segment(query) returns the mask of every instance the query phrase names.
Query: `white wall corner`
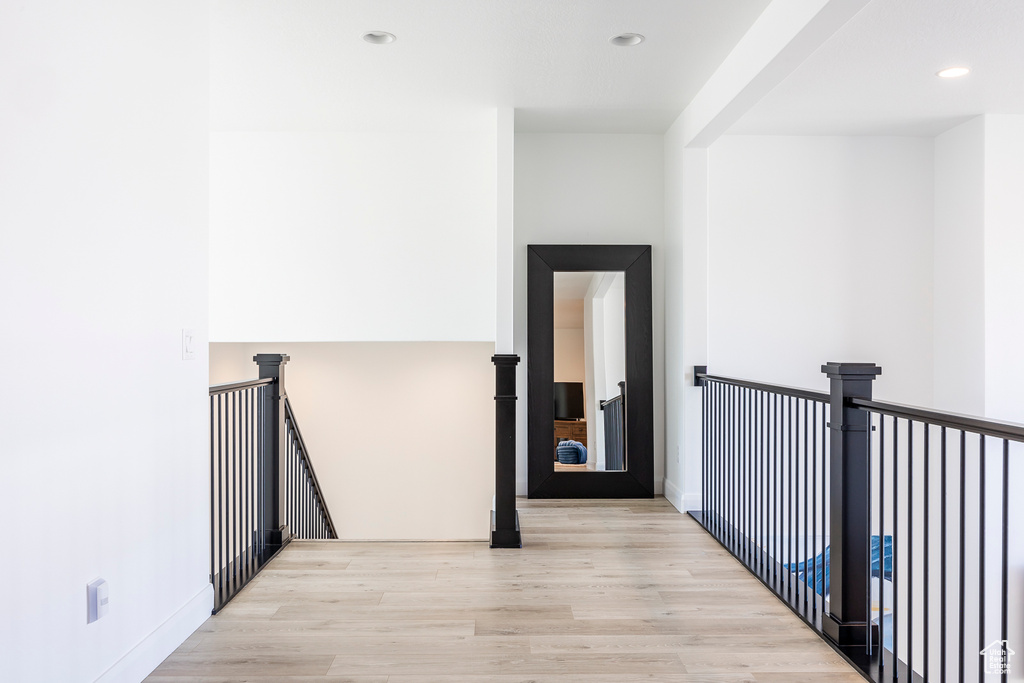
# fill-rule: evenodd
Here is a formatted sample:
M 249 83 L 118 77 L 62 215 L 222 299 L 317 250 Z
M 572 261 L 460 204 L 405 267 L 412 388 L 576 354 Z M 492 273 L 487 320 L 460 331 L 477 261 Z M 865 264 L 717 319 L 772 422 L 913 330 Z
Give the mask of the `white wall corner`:
M 141 681 L 172 653 L 211 616 L 214 603 L 213 586 L 208 584 L 169 618 L 130 650 L 105 672 L 96 679 L 96 683 L 119 683 Z
M 662 483 L 665 499 L 680 512 L 685 512 L 684 497 L 682 490 L 677 487 L 673 482 L 668 479 L 664 479 Z
M 505 107 L 496 109 L 496 226 L 496 324 L 495 337 L 497 354 L 510 354 L 514 352 L 514 171 L 514 149 L 515 143 L 514 120 L 515 114 L 514 109 Z

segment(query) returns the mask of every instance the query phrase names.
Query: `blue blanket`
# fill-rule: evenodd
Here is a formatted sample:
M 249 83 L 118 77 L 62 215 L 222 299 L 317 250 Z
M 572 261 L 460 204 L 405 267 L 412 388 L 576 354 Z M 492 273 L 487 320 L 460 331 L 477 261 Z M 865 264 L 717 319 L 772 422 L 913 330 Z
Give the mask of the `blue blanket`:
M 785 565 L 786 569 L 797 572 L 798 579 L 814 586 L 818 594 L 829 595 L 829 576 L 830 546 L 826 546 L 823 554 L 818 554 L 814 559 Z M 881 556 L 879 535 L 872 535 L 871 540 L 871 576 L 877 578 L 881 569 L 883 579 L 891 581 L 892 577 L 892 536 L 887 534 L 884 538 L 884 560 Z M 809 571 L 813 566 L 813 572 Z
M 582 443 L 571 440 L 566 440 L 559 443 L 556 449 L 557 458 L 560 464 L 585 464 L 587 461 L 587 449 Z

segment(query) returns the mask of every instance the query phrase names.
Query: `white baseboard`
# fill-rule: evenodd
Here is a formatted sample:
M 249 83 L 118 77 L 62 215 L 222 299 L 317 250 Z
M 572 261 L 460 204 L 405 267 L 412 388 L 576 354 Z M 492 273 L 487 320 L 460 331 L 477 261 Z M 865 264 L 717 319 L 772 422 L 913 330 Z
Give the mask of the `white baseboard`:
M 681 512 L 685 512 L 684 501 L 684 497 L 682 491 L 677 488 L 672 482 L 664 478 L 663 483 L 664 496 L 668 502 Z
M 200 626 L 211 616 L 213 605 L 213 585 L 207 585 L 168 619 L 140 642 L 98 678 L 96 683 L 137 683 L 147 676 Z
M 676 509 L 682 513 L 692 510 L 699 510 L 701 506 L 700 494 L 685 495 L 681 490 L 668 479 L 663 479 L 664 496 Z

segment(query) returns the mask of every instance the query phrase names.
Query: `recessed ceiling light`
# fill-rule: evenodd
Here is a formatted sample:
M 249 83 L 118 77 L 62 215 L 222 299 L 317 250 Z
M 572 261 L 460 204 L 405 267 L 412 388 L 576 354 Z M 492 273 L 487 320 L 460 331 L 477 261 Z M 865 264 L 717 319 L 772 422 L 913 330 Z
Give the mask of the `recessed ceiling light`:
M 641 43 L 646 39 L 643 35 L 635 33 L 623 33 L 610 38 L 609 42 L 617 46 L 634 46 Z
M 944 78 L 956 78 L 961 77 L 970 73 L 970 69 L 968 67 L 959 66 L 955 67 L 951 67 L 937 72 L 937 76 Z
M 390 33 L 382 31 L 373 31 L 365 33 L 362 37 L 366 42 L 374 44 L 388 44 L 393 42 L 396 40 L 396 36 Z

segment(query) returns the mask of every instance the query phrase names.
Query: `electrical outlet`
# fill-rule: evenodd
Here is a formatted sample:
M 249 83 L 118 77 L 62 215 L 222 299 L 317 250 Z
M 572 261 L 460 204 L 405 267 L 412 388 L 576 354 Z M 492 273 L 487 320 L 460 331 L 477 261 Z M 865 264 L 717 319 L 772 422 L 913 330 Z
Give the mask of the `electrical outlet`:
M 182 360 L 194 360 L 196 357 L 194 330 L 187 328 L 182 328 Z
M 109 609 L 109 594 L 108 585 L 106 581 L 102 579 L 96 579 L 87 585 L 88 607 L 87 623 L 91 623 L 106 615 Z

